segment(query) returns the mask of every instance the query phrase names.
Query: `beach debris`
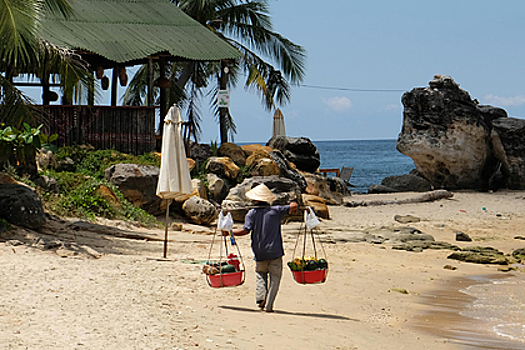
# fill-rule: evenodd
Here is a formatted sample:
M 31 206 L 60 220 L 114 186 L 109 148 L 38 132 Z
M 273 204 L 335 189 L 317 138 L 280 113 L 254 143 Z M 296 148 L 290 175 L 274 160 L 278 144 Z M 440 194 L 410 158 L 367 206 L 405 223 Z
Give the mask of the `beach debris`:
M 446 265 L 442 268 L 449 270 L 456 270 L 457 268 L 456 266 L 450 265 L 446 264 L 448 265 Z
M 348 207 L 368 206 L 381 205 L 390 205 L 409 204 L 425 202 L 434 201 L 442 199 L 448 199 L 453 197 L 453 193 L 446 190 L 434 190 L 414 197 L 405 199 L 397 200 L 380 200 L 358 201 L 347 201 L 343 204 Z
M 403 224 L 418 222 L 422 221 L 421 220 L 420 218 L 415 216 L 409 215 L 395 215 L 394 218 L 394 220 Z
M 468 242 L 472 241 L 471 237 L 467 234 L 460 231 L 457 231 L 455 232 L 456 236 L 456 241 L 463 241 Z
M 391 291 L 400 293 L 401 294 L 409 294 L 409 293 L 406 289 L 400 288 L 393 288 L 389 289 L 389 293 Z
M 525 240 L 525 236 L 515 236 L 514 239 L 521 240 Z

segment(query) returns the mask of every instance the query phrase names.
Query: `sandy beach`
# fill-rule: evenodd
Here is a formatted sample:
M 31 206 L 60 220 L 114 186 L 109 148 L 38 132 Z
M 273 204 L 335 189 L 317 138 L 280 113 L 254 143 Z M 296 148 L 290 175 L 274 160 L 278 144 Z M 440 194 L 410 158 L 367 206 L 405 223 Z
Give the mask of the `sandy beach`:
M 121 222 L 102 221 L 94 224 L 68 219 L 51 221 L 41 232 L 36 233 L 20 228 L 0 235 L 0 349 L 285 349 L 289 348 L 358 350 L 401 349 L 472 349 L 481 348 L 524 349 L 525 344 L 491 334 L 474 320 L 458 314 L 472 300 L 458 291 L 480 280 L 471 276 L 498 277 L 524 279 L 520 271 L 501 272 L 498 265 L 473 264 L 447 259 L 452 251 L 428 249 L 418 252 L 396 250 L 387 244 L 357 243 L 337 241 L 323 244 L 331 267 L 325 284 L 301 285 L 295 282 L 286 266 L 274 313 L 259 312 L 254 299 L 254 264 L 248 237 L 237 237 L 246 265 L 246 280 L 243 285 L 230 288 L 212 288 L 207 285 L 201 263 L 208 258 L 213 229 L 184 223 L 182 231 L 169 231 L 168 259 L 162 259 L 164 230 L 149 230 Z M 490 246 L 509 254 L 516 249 L 525 247 L 525 242 L 514 237 L 525 236 L 525 192 L 502 191 L 493 193 L 455 192 L 453 198 L 424 203 L 356 207 L 330 206 L 331 219 L 322 221 L 318 231 L 324 239 L 381 229 L 409 226 L 443 241 L 460 246 Z M 286 252 L 285 261 L 291 260 L 299 223 L 291 222 L 283 225 Z M 415 193 L 352 196 L 352 200 L 411 198 Z M 402 224 L 394 220 L 394 215 L 410 215 L 420 218 L 419 222 Z M 464 232 L 472 238 L 472 242 L 455 242 L 456 231 Z M 52 239 L 61 241 L 53 246 Z M 453 331 L 462 328 L 463 334 Z M 447 264 L 457 269 L 444 268 Z

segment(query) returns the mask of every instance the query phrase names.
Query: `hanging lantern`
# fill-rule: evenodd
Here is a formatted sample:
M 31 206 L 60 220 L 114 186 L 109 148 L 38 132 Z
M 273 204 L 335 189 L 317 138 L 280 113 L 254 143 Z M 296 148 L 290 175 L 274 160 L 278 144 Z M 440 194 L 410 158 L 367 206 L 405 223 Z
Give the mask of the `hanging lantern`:
M 96 69 L 96 78 L 98 79 L 102 79 L 104 76 L 104 68 L 101 66 L 97 66 Z
M 44 92 L 43 97 L 42 95 L 43 99 L 44 99 L 50 102 L 54 102 L 58 100 L 59 96 L 56 92 L 47 90 L 49 91 Z
M 161 77 L 156 80 L 155 79 L 154 85 L 159 87 L 162 88 L 166 89 L 171 88 L 172 84 L 171 81 L 164 77 Z
M 109 89 L 109 85 L 110 83 L 109 78 L 107 76 L 103 76 L 101 80 L 101 85 L 103 90 L 107 90 Z
M 127 85 L 128 81 L 128 77 L 126 72 L 126 68 L 125 67 L 121 67 L 119 71 L 119 77 L 120 85 L 124 87 Z

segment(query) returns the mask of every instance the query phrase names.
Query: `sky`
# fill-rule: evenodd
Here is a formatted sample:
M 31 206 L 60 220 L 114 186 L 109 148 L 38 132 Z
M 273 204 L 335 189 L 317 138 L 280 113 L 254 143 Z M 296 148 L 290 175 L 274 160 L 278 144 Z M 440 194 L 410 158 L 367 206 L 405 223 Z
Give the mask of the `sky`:
M 525 118 L 525 38 L 525 2 L 521 0 L 492 1 L 484 0 L 425 1 L 375 0 L 363 1 L 341 0 L 316 1 L 308 0 L 270 0 L 269 4 L 274 30 L 306 50 L 306 74 L 301 86 L 292 87 L 291 102 L 279 107 L 284 115 L 287 136 L 297 137 L 304 136 L 314 141 L 329 140 L 357 140 L 396 139 L 401 129 L 403 119 L 402 94 L 416 87 L 426 87 L 436 73 L 449 75 L 465 90 L 482 104 L 488 104 L 504 108 L 511 117 Z M 264 109 L 259 96 L 240 85 L 230 92 L 230 111 L 238 128 L 234 142 L 266 142 L 271 138 L 273 113 Z M 210 109 L 203 107 L 201 143 L 219 140 L 218 126 Z

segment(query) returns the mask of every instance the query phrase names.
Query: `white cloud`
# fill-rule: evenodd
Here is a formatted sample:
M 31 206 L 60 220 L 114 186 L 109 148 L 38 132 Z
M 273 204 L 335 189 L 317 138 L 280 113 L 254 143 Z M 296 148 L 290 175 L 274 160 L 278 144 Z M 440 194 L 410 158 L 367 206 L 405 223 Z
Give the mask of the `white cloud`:
M 509 97 L 496 96 L 491 94 L 489 94 L 484 97 L 483 103 L 505 107 L 508 106 L 516 106 L 525 104 L 525 95 L 521 95 Z
M 391 110 L 400 110 L 402 109 L 402 105 L 400 104 L 390 104 L 386 106 L 385 109 L 386 110 L 390 111 Z
M 334 98 L 324 99 L 323 98 L 323 102 L 329 107 L 333 110 L 337 112 L 343 112 L 351 109 L 352 105 L 351 101 L 348 98 L 344 97 L 332 97 Z

